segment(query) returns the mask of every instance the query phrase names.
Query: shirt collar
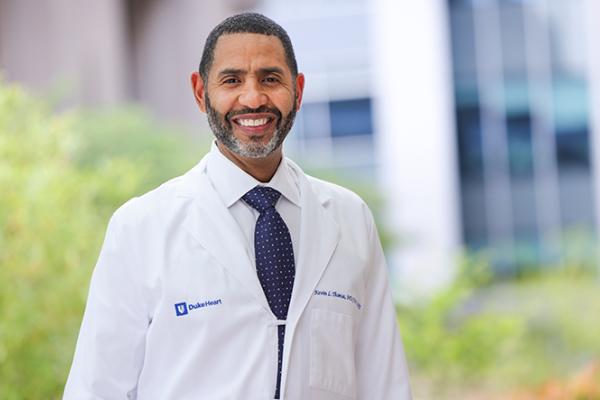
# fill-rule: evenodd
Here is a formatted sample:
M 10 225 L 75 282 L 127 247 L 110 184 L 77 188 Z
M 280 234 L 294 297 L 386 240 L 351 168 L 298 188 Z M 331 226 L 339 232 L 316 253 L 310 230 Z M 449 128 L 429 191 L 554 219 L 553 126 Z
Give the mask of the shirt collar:
M 300 207 L 300 195 L 298 182 L 294 174 L 288 164 L 285 157 L 283 157 L 274 175 L 270 181 L 265 183 L 259 181 L 241 169 L 221 153 L 217 146 L 216 141 L 212 144 L 207 163 L 207 173 L 215 189 L 227 207 L 231 206 L 240 199 L 245 194 L 257 185 L 270 187 L 280 192 L 284 197 L 297 206 Z

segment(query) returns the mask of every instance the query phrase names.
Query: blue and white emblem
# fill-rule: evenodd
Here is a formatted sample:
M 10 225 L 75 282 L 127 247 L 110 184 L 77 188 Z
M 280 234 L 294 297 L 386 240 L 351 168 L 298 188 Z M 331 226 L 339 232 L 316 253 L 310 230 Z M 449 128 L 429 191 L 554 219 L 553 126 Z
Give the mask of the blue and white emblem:
M 183 303 L 178 303 L 174 305 L 175 307 L 176 315 L 178 316 L 182 316 L 188 314 L 188 310 L 186 302 L 181 302 Z

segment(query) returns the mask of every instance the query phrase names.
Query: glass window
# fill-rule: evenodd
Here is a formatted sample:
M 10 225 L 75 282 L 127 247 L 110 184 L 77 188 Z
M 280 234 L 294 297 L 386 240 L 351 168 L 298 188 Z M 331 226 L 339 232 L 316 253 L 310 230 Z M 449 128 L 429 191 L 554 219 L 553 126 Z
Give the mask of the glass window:
M 590 147 L 588 131 L 588 106 L 587 91 L 583 79 L 574 77 L 568 78 L 555 71 L 556 76 L 553 86 L 553 96 L 554 122 L 556 133 L 556 155 L 559 169 L 571 168 L 590 170 Z
M 507 116 L 506 125 L 508 139 L 509 157 L 509 164 L 511 176 L 516 177 L 531 177 L 533 173 L 532 135 L 531 128 L 531 118 L 529 114 L 512 115 Z
M 328 137 L 330 134 L 329 129 L 329 110 L 326 102 L 314 102 L 310 103 L 303 103 L 300 111 L 298 120 L 301 120 L 302 124 L 302 136 L 305 138 L 311 138 Z
M 366 98 L 361 99 L 343 100 L 331 101 L 329 104 L 330 114 L 331 134 L 334 137 L 364 135 L 372 135 L 373 129 L 371 99 Z
M 459 161 L 460 174 L 463 179 L 482 179 L 483 171 L 483 165 L 482 142 L 480 120 L 480 113 L 478 107 L 462 107 L 457 109 L 456 114 L 456 119 L 458 139 Z

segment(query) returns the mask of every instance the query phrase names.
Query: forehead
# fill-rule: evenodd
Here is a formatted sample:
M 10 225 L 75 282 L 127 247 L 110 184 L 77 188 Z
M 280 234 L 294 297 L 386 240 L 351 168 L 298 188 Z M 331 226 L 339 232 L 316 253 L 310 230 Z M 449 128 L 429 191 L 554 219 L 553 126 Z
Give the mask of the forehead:
M 237 69 L 250 70 L 254 68 L 273 67 L 279 67 L 289 72 L 289 68 L 286 62 L 285 52 L 279 37 L 250 33 L 223 34 L 217 41 L 214 52 L 214 56 L 210 74 L 217 73 L 221 70 L 230 68 Z

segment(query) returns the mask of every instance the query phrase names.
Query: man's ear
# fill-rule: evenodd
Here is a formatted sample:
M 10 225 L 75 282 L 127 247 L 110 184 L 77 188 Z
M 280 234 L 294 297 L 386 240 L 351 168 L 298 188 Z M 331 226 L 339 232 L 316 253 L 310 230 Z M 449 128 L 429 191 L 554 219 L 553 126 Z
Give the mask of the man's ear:
M 199 107 L 202 112 L 206 112 L 205 85 L 201 76 L 198 71 L 196 71 L 191 74 L 191 79 L 190 77 L 193 92 L 194 96 Z
M 295 84 L 296 86 L 296 97 L 295 102 L 296 110 L 297 112 L 300 108 L 302 100 L 303 93 L 305 82 L 305 78 L 303 74 L 302 73 L 298 73 Z

